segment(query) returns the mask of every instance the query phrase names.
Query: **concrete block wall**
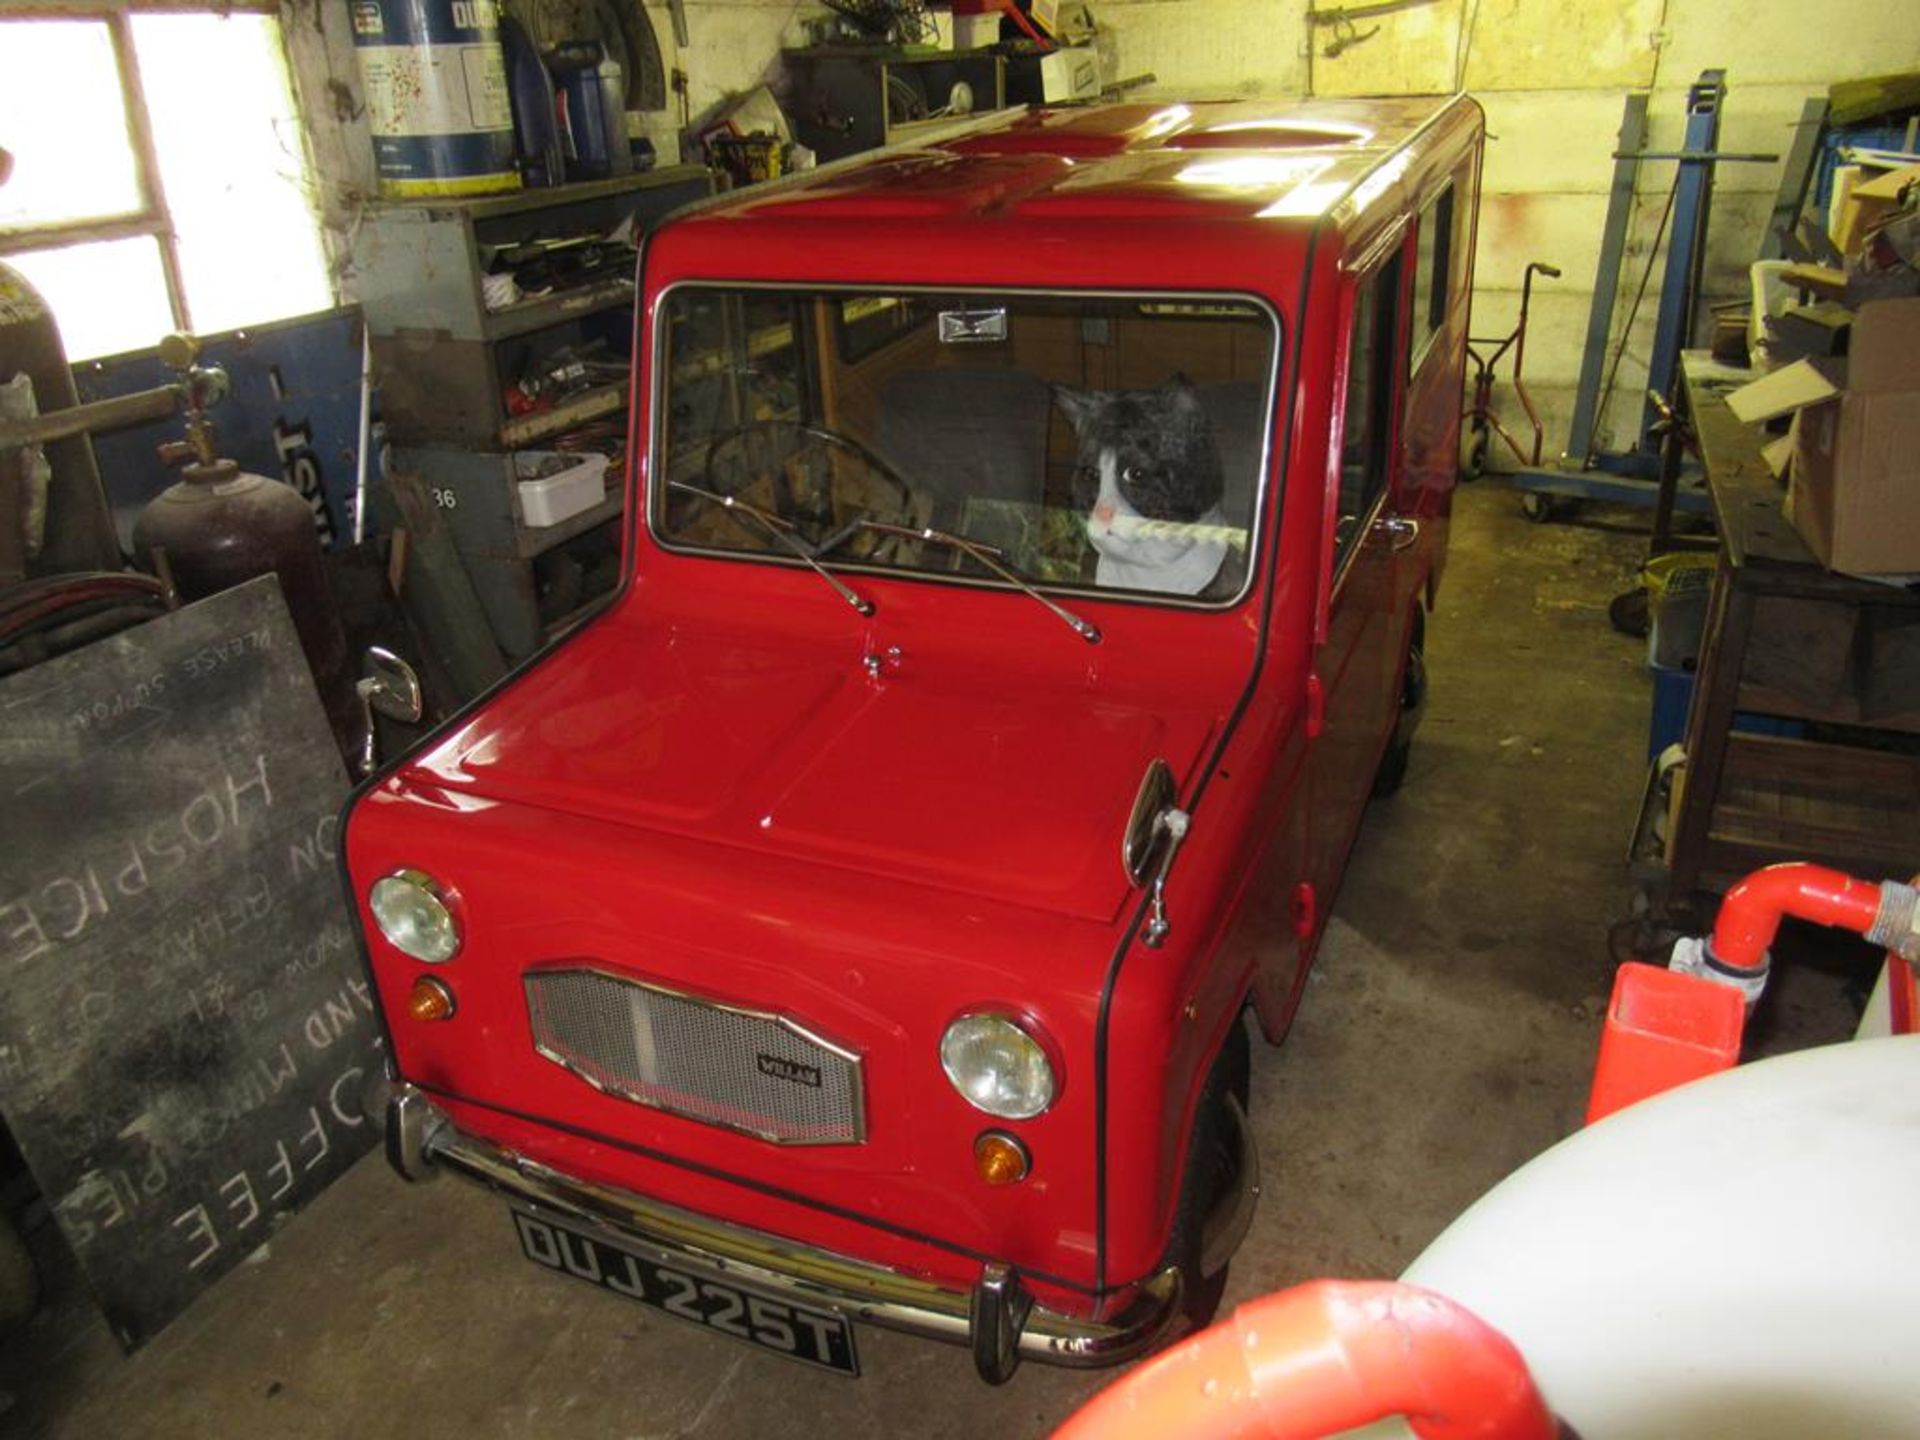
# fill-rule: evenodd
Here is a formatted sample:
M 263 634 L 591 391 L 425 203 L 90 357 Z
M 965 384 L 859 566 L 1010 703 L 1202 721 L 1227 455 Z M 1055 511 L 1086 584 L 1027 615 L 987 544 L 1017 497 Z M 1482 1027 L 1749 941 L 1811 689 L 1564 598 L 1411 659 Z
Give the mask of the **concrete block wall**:
M 1527 361 L 1532 389 L 1544 415 L 1548 458 L 1564 447 L 1584 340 L 1624 95 L 1633 89 L 1650 93 L 1649 145 L 1679 148 L 1687 89 L 1705 68 L 1727 71 L 1722 149 L 1786 153 L 1804 100 L 1838 80 L 1920 67 L 1920 3 L 1911 0 L 1554 0 L 1435 0 L 1337 26 L 1313 21 L 1306 0 L 1096 0 L 1103 68 L 1109 81 L 1155 77 L 1133 94 L 1149 99 L 1434 93 L 1466 88 L 1486 107 L 1489 133 L 1475 292 L 1474 333 L 1500 335 L 1514 323 L 1522 266 L 1536 258 L 1560 266 L 1564 278 L 1537 284 Z M 667 6 L 646 0 L 666 66 L 688 74 L 687 109 L 697 121 L 727 96 L 780 78 L 780 48 L 803 42 L 806 19 L 826 12 L 809 0 L 685 0 L 691 45 L 676 47 Z M 285 0 L 297 76 L 309 114 L 330 227 L 341 237 L 371 184 L 369 151 L 351 113 L 358 88 L 341 0 Z M 1660 281 L 1658 259 L 1635 324 L 1625 325 L 1627 307 L 1647 260 L 1675 167 L 1643 165 L 1614 330 L 1626 343 L 1603 443 L 1622 446 L 1636 429 Z M 1741 297 L 1749 262 L 1757 256 L 1781 169 L 1778 163 L 1721 167 L 1710 224 L 1706 300 Z M 657 148 L 670 155 L 680 102 L 652 121 Z M 1521 417 L 1502 386 L 1497 401 L 1513 422 Z

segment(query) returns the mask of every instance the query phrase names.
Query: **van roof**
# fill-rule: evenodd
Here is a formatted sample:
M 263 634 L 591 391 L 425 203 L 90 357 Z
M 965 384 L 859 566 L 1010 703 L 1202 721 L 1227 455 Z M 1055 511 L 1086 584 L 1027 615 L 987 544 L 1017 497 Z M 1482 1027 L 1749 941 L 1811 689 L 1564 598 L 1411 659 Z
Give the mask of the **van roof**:
M 1192 247 L 1195 223 L 1207 226 L 1207 253 L 1240 278 L 1270 266 L 1276 250 L 1294 252 L 1323 216 L 1342 233 L 1359 229 L 1373 200 L 1421 182 L 1428 144 L 1454 157 L 1460 132 L 1480 130 L 1479 107 L 1462 95 L 1363 100 L 1229 101 L 1009 110 L 913 144 L 898 145 L 701 204 L 658 236 L 664 268 L 682 273 L 797 273 L 881 280 L 994 278 L 1005 283 L 1059 281 L 1066 263 L 1080 282 L 1166 280 L 1202 259 Z
M 764 201 L 792 215 L 961 216 L 1039 210 L 1154 215 L 1176 210 L 1200 216 L 1309 219 L 1326 213 L 1387 156 L 1397 152 L 1454 103 L 1450 96 L 1367 100 L 1218 101 L 1158 105 L 1138 103 L 1055 110 L 1010 110 L 979 127 L 921 146 L 881 150 L 766 194 Z M 737 198 L 755 210 L 764 209 L 750 189 Z

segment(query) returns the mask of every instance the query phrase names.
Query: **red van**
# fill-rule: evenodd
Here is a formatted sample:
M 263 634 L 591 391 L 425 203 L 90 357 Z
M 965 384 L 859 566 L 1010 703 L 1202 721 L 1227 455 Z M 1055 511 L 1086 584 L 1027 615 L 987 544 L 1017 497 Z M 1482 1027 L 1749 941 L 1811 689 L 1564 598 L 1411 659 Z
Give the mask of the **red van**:
M 1000 1382 L 1025 1358 L 1080 1367 L 1120 1362 L 1210 1315 L 1259 1190 L 1247 1120 L 1247 1005 L 1270 1041 L 1284 1035 L 1368 796 L 1398 783 L 1423 693 L 1422 634 L 1441 568 L 1456 459 L 1483 119 L 1467 98 L 1167 105 L 1003 113 L 941 142 L 872 154 L 690 210 L 647 239 L 640 267 L 625 580 L 602 611 L 359 790 L 343 825 L 345 865 L 391 1042 L 388 1154 L 409 1180 L 449 1170 L 497 1190 L 532 1261 L 812 1364 L 856 1372 L 855 1325 L 874 1324 L 971 1346 L 982 1377 Z

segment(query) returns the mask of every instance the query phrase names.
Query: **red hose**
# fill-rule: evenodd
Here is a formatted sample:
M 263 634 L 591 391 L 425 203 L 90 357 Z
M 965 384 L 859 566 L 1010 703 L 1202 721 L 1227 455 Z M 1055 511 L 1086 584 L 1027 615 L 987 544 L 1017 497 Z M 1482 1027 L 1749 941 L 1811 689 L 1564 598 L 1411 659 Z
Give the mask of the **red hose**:
M 1243 1305 L 1225 1320 L 1148 1362 L 1097 1396 L 1058 1429 L 1053 1440 L 1159 1440 L 1170 1435 L 1189 1440 L 1311 1440 L 1400 1414 L 1422 1440 L 1556 1440 L 1558 1429 L 1514 1344 L 1461 1306 L 1433 1292 L 1388 1281 L 1321 1281 L 1304 1284 Z
M 1864 934 L 1874 925 L 1881 901 L 1881 887 L 1826 867 L 1802 863 L 1774 865 L 1755 872 L 1733 885 L 1722 901 L 1710 945 L 1710 956 L 1724 966 L 1747 972 L 1760 969 L 1783 916 L 1789 915 L 1825 925 L 1845 928 Z

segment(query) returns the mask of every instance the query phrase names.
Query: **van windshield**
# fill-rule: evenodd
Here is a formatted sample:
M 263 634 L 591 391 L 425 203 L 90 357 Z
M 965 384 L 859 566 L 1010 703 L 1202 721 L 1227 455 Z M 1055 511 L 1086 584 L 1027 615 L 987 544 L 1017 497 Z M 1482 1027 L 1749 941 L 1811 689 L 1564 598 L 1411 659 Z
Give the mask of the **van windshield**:
M 1010 584 L 1005 571 L 1046 590 L 1131 593 L 1205 604 L 1228 604 L 1246 591 L 1278 339 L 1272 312 L 1252 301 L 1181 296 L 886 293 L 698 286 L 671 290 L 660 313 L 656 408 L 660 453 L 650 519 L 658 538 L 673 547 L 856 570 L 898 571 L 986 585 Z

